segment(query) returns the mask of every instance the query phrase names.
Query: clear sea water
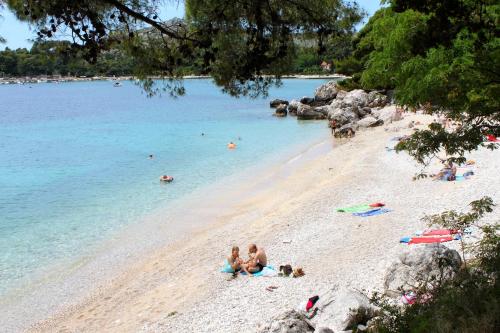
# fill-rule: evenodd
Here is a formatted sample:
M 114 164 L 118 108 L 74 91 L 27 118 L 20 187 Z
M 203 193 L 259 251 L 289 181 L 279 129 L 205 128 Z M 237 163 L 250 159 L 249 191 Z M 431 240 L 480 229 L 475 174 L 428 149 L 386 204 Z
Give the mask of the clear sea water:
M 268 99 L 235 99 L 223 94 L 208 80 L 186 80 L 187 95 L 177 99 L 166 97 L 147 98 L 133 82 L 124 82 L 123 87 L 115 88 L 111 82 L 91 82 L 0 86 L 0 282 L 0 297 L 25 281 L 43 267 L 62 261 L 71 261 L 125 226 L 131 224 L 158 207 L 292 147 L 314 142 L 327 131 L 325 122 L 300 122 L 290 116 L 285 119 L 273 118 L 268 100 L 278 97 L 289 99 L 311 94 L 323 80 L 285 80 L 282 87 L 272 89 Z M 176 178 L 173 184 L 161 185 L 158 179 L 163 174 L 172 174 Z M 225 146 L 231 140 L 238 144 L 237 150 L 229 151 Z M 156 156 L 151 160 L 147 158 L 150 153 Z

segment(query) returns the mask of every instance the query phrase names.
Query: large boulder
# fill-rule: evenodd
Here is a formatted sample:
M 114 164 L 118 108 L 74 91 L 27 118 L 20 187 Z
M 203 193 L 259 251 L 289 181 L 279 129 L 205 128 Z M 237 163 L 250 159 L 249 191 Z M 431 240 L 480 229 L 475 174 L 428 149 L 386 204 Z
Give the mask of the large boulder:
M 271 108 L 275 108 L 282 104 L 288 105 L 289 103 L 288 101 L 280 99 L 275 99 L 270 102 L 270 106 Z
M 402 113 L 397 112 L 396 106 L 394 105 L 389 105 L 379 110 L 378 113 L 379 114 L 378 118 L 382 120 L 387 124 L 392 122 L 394 121 L 398 121 L 402 119 L 401 114 Z
M 300 99 L 300 103 L 308 105 L 312 105 L 314 102 L 315 101 L 314 98 L 309 97 L 305 96 Z
M 368 106 L 372 108 L 375 107 L 383 107 L 388 104 L 389 100 L 387 96 L 376 91 L 373 91 L 368 94 Z
M 288 111 L 290 114 L 291 115 L 296 115 L 298 109 L 301 104 L 300 101 L 294 99 L 292 100 L 291 100 L 288 106 Z
M 315 95 L 314 99 L 317 101 L 322 101 L 326 104 L 332 100 L 337 96 L 338 91 L 336 83 L 336 81 L 330 81 L 322 85 L 315 90 Z
M 453 277 L 460 267 L 462 262 L 459 253 L 455 250 L 450 249 L 441 244 L 428 244 L 420 246 L 412 246 L 400 254 L 399 258 L 387 269 L 384 279 L 384 286 L 385 294 L 391 297 L 397 297 L 401 295 L 402 291 L 408 291 L 413 290 L 421 281 L 431 281 L 434 283 Z
M 364 90 L 360 89 L 349 91 L 346 95 L 342 100 L 344 104 L 362 108 L 363 107 L 368 105 L 368 95 Z
M 331 329 L 335 332 L 342 331 L 354 328 L 359 324 L 366 325 L 367 321 L 374 317 L 379 309 L 372 305 L 368 297 L 360 292 L 346 288 L 341 288 L 320 295 L 320 299 L 317 304 L 318 310 L 318 315 L 311 320 L 314 326 L 319 327 L 327 327 Z
M 328 117 L 324 113 L 316 111 L 315 110 L 314 108 L 308 105 L 302 104 L 300 104 L 297 110 L 297 118 L 301 120 L 310 120 L 321 119 L 325 119 Z
M 272 318 L 269 322 L 263 325 L 257 329 L 257 332 L 262 333 L 301 333 L 314 332 L 314 328 L 311 323 L 307 318 L 305 314 L 294 310 L 289 310 Z
M 342 126 L 346 124 L 351 123 L 358 121 L 359 118 L 356 112 L 356 109 L 348 106 L 339 108 L 335 108 L 330 105 L 328 113 L 328 119 L 333 120 L 336 122 L 337 126 Z
M 380 126 L 381 124 L 382 126 L 383 122 L 381 119 L 377 119 L 371 116 L 368 116 L 358 121 L 357 124 L 358 126 L 363 128 Z
M 314 111 L 321 113 L 326 117 L 324 118 L 327 118 L 329 110 L 329 107 L 327 106 L 317 106 L 319 107 L 314 107 Z
M 359 107 L 356 109 L 357 115 L 361 118 L 362 118 L 370 114 L 371 114 L 371 108 L 367 107 Z
M 340 90 L 337 92 L 336 99 L 339 100 L 343 100 L 347 94 L 348 92 L 344 90 Z
M 286 117 L 287 115 L 287 105 L 285 104 L 280 104 L 276 109 L 274 115 L 278 117 Z

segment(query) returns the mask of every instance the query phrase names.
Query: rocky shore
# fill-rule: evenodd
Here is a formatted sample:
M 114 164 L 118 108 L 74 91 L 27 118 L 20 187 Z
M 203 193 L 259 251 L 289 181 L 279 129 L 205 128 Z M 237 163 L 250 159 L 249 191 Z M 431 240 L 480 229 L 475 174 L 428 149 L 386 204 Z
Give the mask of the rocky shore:
M 390 103 L 391 99 L 390 94 L 386 94 L 376 91 L 367 92 L 360 89 L 349 91 L 342 90 L 337 86 L 336 81 L 329 81 L 329 82 L 317 88 L 313 97 L 304 97 L 289 101 L 278 99 L 270 101 L 270 107 L 275 109 L 274 115 L 278 117 L 292 116 L 296 116 L 298 120 L 313 120 L 328 119 L 330 127 L 335 130 L 335 135 L 338 137 L 346 136 L 353 133 L 360 128 L 376 127 L 402 119 L 402 110 Z

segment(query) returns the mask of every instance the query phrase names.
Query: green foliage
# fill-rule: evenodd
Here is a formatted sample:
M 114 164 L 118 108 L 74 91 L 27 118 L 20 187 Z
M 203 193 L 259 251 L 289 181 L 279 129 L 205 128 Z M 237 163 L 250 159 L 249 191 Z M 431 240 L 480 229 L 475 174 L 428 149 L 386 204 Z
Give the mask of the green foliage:
M 388 2 L 390 6 L 377 12 L 361 36 L 353 56 L 365 66 L 361 78 L 361 83 L 365 89 L 394 89 L 397 103 L 416 109 L 423 108 L 429 114 L 436 114 L 450 119 L 459 125 L 453 132 L 436 123 L 430 125 L 428 129 L 419 131 L 397 146 L 397 150 L 405 150 L 420 163 L 427 164 L 437 153 L 444 151 L 452 161 L 463 161 L 467 153 L 483 145 L 493 150 L 498 146 L 494 144 L 484 143 L 485 134 L 500 136 L 500 99 L 500 37 L 498 25 L 500 18 L 500 5 L 492 1 L 453 0 L 447 1 L 425 1 L 393 0 Z
M 479 227 L 483 234 L 482 239 L 466 249 L 474 257 L 469 262 L 470 268 L 466 266 L 453 278 L 434 285 L 432 289 L 427 288 L 424 283 L 416 290 L 417 300 L 414 305 L 402 307 L 395 305 L 385 297 L 375 294 L 372 301 L 381 307 L 381 315 L 377 318 L 376 332 L 382 333 L 411 332 L 419 333 L 430 332 L 444 333 L 453 332 L 492 333 L 500 331 L 500 282 L 499 278 L 500 256 L 500 225 L 496 223 L 491 225 L 479 225 L 480 219 L 487 213 L 492 212 L 494 206 L 491 198 L 486 197 L 471 203 L 471 211 L 467 213 L 458 213 L 454 211 L 428 216 L 424 218 L 430 225 L 437 225 L 447 228 L 459 228 L 463 230 L 466 227 L 475 226 Z
M 235 0 L 185 0 L 186 15 L 184 20 L 162 21 L 159 15 L 162 0 L 87 0 L 79 1 L 57 0 L 38 1 L 24 0 L 6 0 L 7 6 L 16 13 L 19 18 L 32 22 L 37 25 L 40 39 L 55 38 L 62 31 L 69 31 L 73 38 L 70 49 L 93 63 L 97 62 L 100 54 L 119 44 L 135 60 L 134 73 L 144 79 L 150 74 L 177 79 L 189 68 L 203 74 L 211 75 L 216 83 L 231 95 L 265 95 L 271 85 L 283 75 L 289 73 L 293 65 L 293 56 L 296 50 L 295 35 L 312 35 L 317 55 L 325 54 L 329 40 L 353 33 L 354 25 L 361 20 L 363 13 L 357 4 L 341 0 Z M 156 88 L 146 83 L 151 94 Z

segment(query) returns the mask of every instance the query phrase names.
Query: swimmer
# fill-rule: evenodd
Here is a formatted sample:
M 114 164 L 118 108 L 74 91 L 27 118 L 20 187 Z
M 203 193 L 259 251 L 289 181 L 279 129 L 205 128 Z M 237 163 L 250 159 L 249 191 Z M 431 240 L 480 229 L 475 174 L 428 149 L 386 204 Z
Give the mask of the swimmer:
M 160 177 L 160 181 L 165 182 L 171 182 L 175 179 L 172 176 L 164 175 Z
M 151 153 L 148 157 L 149 159 L 153 159 L 154 157 L 153 153 L 152 155 Z
M 236 144 L 235 144 L 232 142 L 231 142 L 227 145 L 228 149 L 235 149 L 236 148 Z

